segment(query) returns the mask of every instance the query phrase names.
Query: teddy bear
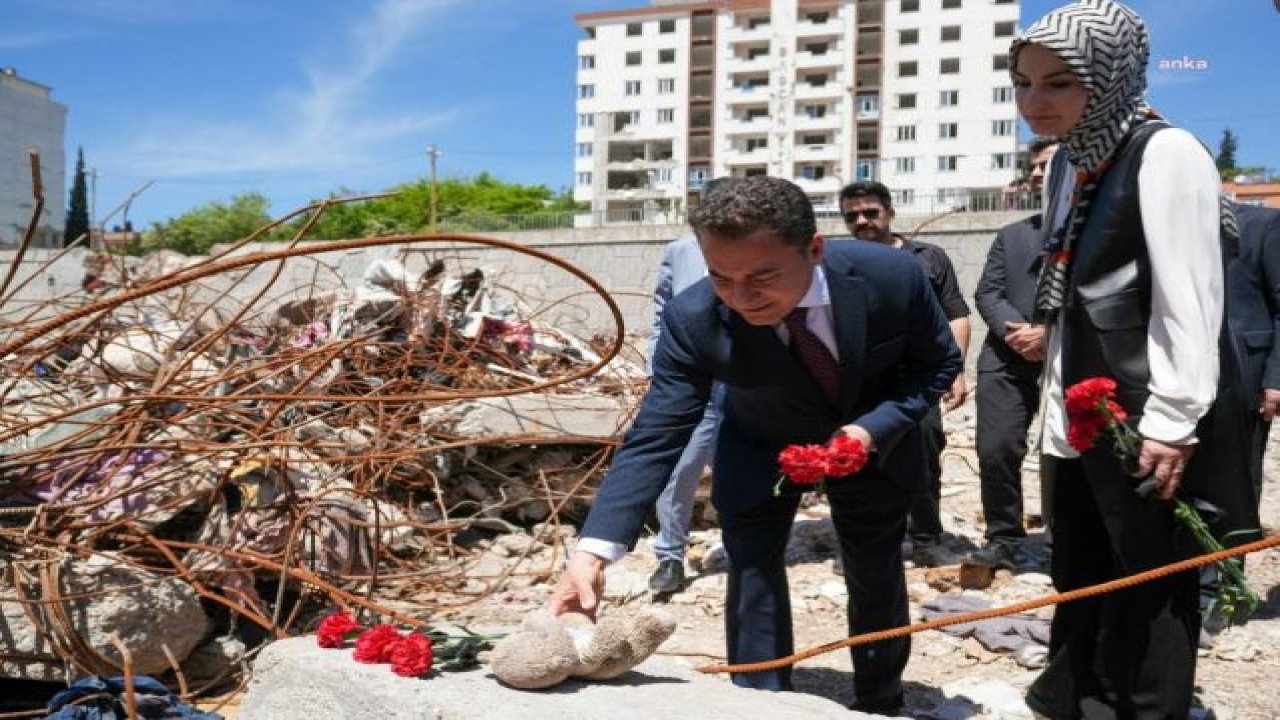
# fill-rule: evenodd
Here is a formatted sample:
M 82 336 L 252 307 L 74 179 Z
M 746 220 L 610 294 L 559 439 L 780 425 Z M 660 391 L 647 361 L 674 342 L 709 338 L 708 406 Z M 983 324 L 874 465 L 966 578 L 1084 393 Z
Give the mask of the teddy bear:
M 498 680 L 509 686 L 520 689 L 540 689 L 552 687 L 571 677 L 593 680 L 606 680 L 618 677 L 648 658 L 675 631 L 676 619 L 670 612 L 656 608 L 645 608 L 631 615 L 607 615 L 597 624 L 581 613 L 566 613 L 555 617 L 543 609 L 526 617 L 519 628 L 498 642 L 490 655 L 490 669 Z

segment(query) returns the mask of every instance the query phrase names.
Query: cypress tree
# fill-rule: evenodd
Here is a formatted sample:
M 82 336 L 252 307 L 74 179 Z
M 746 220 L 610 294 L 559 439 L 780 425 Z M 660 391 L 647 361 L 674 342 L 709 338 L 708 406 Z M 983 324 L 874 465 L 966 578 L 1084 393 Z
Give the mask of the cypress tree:
M 64 246 L 68 246 L 77 239 L 88 234 L 89 230 L 89 219 L 86 181 L 83 149 L 79 147 L 72 188 L 69 200 L 64 233 Z

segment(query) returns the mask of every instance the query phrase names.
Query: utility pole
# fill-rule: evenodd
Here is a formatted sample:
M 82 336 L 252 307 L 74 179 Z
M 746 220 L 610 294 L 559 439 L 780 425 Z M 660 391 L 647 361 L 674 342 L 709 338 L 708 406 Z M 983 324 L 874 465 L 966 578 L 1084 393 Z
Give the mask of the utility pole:
M 96 182 L 100 172 L 94 168 L 90 168 L 85 171 L 85 175 L 90 179 L 90 192 L 88 232 L 89 236 L 87 246 L 91 250 L 101 249 L 95 246 L 96 201 Z
M 427 151 L 430 161 L 430 179 L 429 232 L 436 235 L 437 229 L 438 194 L 437 175 L 437 163 L 440 152 L 437 145 L 433 144 L 428 147 Z

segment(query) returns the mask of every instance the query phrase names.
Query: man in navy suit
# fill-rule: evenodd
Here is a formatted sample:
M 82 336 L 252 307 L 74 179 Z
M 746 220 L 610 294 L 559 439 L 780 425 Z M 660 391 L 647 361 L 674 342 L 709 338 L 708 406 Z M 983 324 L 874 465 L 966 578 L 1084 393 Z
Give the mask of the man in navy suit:
M 795 492 L 773 493 L 779 474 L 778 453 L 789 444 L 822 444 L 841 434 L 862 441 L 872 458 L 859 474 L 825 481 L 845 569 L 850 633 L 860 633 L 908 624 L 908 602 L 900 551 L 909 505 L 927 476 L 918 422 L 949 387 L 961 368 L 960 355 L 943 314 L 918 262 L 910 255 L 868 243 L 823 241 L 806 194 L 792 182 L 763 176 L 727 180 L 706 197 L 691 217 L 710 275 L 666 305 L 650 389 L 601 486 L 578 545 L 549 603 L 554 613 L 576 610 L 594 614 L 603 589 L 605 564 L 621 557 L 639 536 L 647 510 L 661 492 L 717 381 L 726 389 L 714 466 L 712 500 L 719 513 L 729 564 L 725 618 L 728 662 L 743 663 L 779 658 L 794 652 L 785 561 L 788 534 L 801 497 Z M 909 639 L 901 638 L 853 648 L 855 710 L 893 714 L 902 706 L 901 676 L 911 651 Z M 734 684 L 768 690 L 791 689 L 790 668 L 770 672 L 734 674 Z M 825 362 L 815 356 L 815 344 L 824 347 Z
M 1241 357 L 1243 394 L 1246 401 L 1257 403 L 1258 423 L 1254 429 L 1250 473 L 1254 484 L 1255 504 L 1260 500 L 1262 485 L 1262 459 L 1271 422 L 1280 410 L 1280 351 L 1276 341 L 1280 326 L 1280 209 L 1236 204 L 1234 208 L 1239 228 L 1239 254 L 1227 264 L 1228 325 Z

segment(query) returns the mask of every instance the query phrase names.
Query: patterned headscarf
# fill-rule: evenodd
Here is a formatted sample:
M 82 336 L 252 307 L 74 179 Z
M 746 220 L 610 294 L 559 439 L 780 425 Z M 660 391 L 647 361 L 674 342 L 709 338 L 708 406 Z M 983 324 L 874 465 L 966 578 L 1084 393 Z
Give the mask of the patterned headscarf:
M 1010 68 L 1016 68 L 1018 53 L 1028 44 L 1040 45 L 1054 52 L 1082 82 L 1090 95 L 1082 120 L 1059 139 L 1076 169 L 1093 173 L 1117 148 L 1132 125 L 1150 113 L 1145 98 L 1149 43 L 1145 25 L 1139 16 L 1126 6 L 1112 0 L 1080 0 L 1047 13 L 1013 42 L 1010 51 Z

